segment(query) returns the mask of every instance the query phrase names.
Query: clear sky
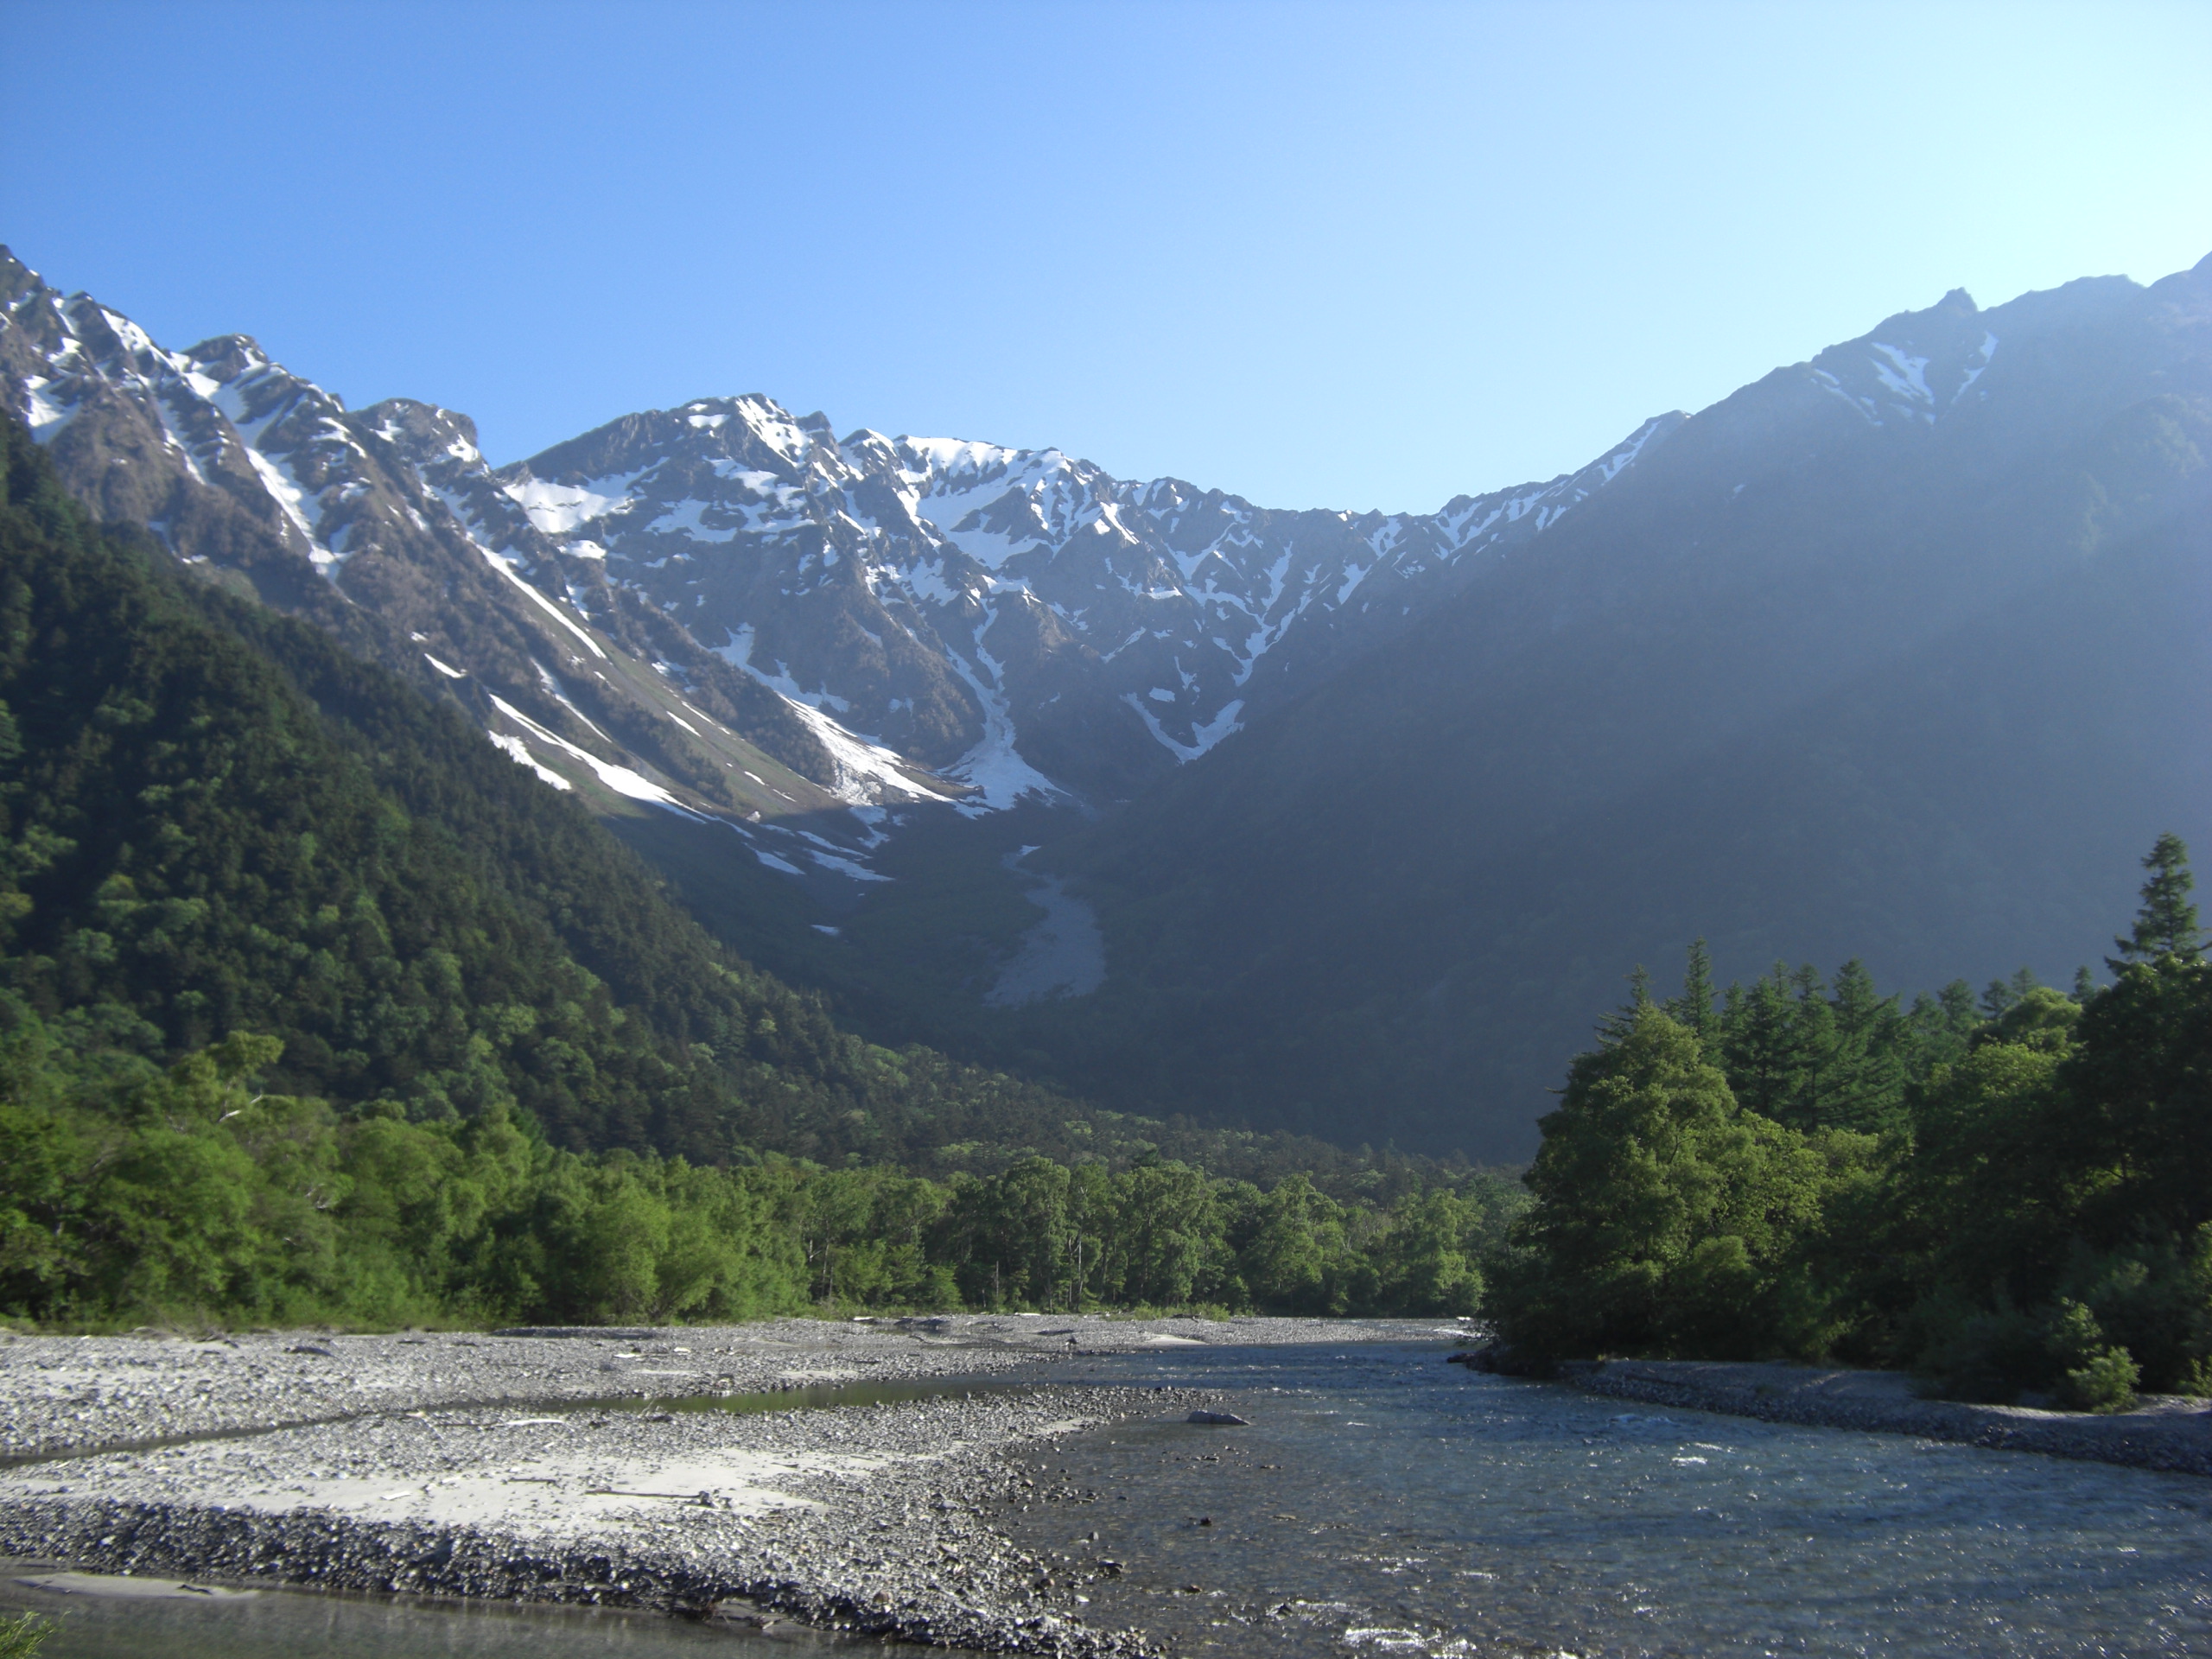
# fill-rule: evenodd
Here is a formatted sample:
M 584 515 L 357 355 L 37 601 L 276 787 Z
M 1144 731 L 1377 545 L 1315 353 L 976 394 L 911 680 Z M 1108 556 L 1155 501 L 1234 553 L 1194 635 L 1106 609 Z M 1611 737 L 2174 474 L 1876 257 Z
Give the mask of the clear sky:
M 1061 447 L 1128 477 L 1172 474 L 1276 505 L 1407 509 L 1580 466 L 1655 411 L 1707 404 L 1742 383 L 1964 284 L 1985 305 L 2090 273 L 2153 280 L 2212 252 L 2212 4 L 1875 5 L 1028 3 L 358 3 L 0 0 L 0 238 L 55 283 L 91 291 L 174 346 L 238 330 L 356 405 L 403 393 L 471 413 L 494 461 L 515 459 L 630 410 L 753 390 L 852 427 Z

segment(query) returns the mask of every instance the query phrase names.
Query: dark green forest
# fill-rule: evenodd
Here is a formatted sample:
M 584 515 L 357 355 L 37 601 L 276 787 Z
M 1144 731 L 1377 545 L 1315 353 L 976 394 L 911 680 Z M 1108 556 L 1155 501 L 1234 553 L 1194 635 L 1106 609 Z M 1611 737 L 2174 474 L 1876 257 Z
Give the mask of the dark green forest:
M 1644 986 L 1573 1064 L 1526 1183 L 1536 1200 L 1496 1262 L 1487 1307 L 1503 1330 L 1504 1362 L 1539 1369 L 1567 1357 L 1797 1357 L 1911 1368 L 1947 1396 L 2006 1402 L 2026 1395 L 2081 1409 L 2117 1409 L 2144 1391 L 2212 1395 L 2212 988 L 2183 843 L 2168 835 L 2150 853 L 2141 912 L 2107 962 L 2112 982 L 2101 987 L 2085 968 L 2069 995 L 2018 976 L 1974 997 L 1963 983 L 1903 1009 L 1848 965 L 1832 985 L 1784 969 L 1716 1000 L 1701 947 L 1693 948 L 1682 994 L 1660 1001 Z
M 22 428 L 9 425 L 0 553 L 0 1312 L 49 1325 L 167 1319 L 404 1320 L 726 1317 L 813 1305 L 1070 1306 L 1086 1302 L 1468 1311 L 1477 1256 L 1521 1196 L 1497 1178 L 1305 1141 L 1113 1114 L 916 1046 L 891 1051 L 841 1031 L 825 1007 L 724 951 L 573 801 L 543 788 L 464 721 L 315 631 L 181 574 L 148 538 L 95 528 L 67 499 Z

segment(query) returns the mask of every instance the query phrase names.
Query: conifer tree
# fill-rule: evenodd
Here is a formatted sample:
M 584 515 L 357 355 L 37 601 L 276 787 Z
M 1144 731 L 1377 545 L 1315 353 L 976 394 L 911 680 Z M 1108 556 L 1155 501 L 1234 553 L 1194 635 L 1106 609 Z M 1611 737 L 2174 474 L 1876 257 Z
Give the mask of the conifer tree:
M 1882 998 L 1864 963 L 1854 958 L 1840 968 L 1834 982 L 1832 1001 L 1834 1043 L 1821 1080 L 1815 1123 L 1865 1131 L 1877 1128 L 1901 1108 L 1910 1034 L 1895 995 Z
M 2190 897 L 2194 884 L 2186 845 L 2177 834 L 2163 833 L 2141 863 L 2151 875 L 2141 889 L 2142 902 L 2130 936 L 2114 939 L 2119 956 L 2107 963 L 2116 974 L 2129 962 L 2152 961 L 2171 954 L 2189 962 L 2202 959 L 2202 932 L 2196 906 Z
M 1721 1061 L 1736 1101 L 1748 1109 L 1779 1121 L 1788 1114 L 1798 1090 L 1802 1071 L 1796 1007 L 1790 995 L 1791 976 L 1786 963 L 1779 963 L 1746 990 L 1732 982 L 1726 1001 Z
M 1630 974 L 1630 996 L 1627 1003 L 1601 1016 L 1597 1031 L 1602 1045 L 1609 1045 L 1623 1039 L 1632 1027 L 1637 1016 L 1643 1010 L 1657 1005 L 1650 992 L 1650 976 L 1648 969 L 1639 963 Z
M 1790 1020 L 1796 1084 L 1784 1106 L 1774 1115 L 1802 1129 L 1810 1129 L 1825 1121 L 1839 1043 L 1835 1011 L 1826 998 L 1826 988 L 1817 970 L 1808 963 L 1794 972 L 1789 982 L 1796 998 Z
M 1981 1006 L 1987 1020 L 1998 1020 L 2039 986 L 2039 981 L 2031 968 L 2023 965 L 2010 979 L 1993 979 L 1983 992 Z
M 1706 940 L 1700 937 L 1688 948 L 1681 995 L 1665 1009 L 1680 1025 L 1691 1031 L 1709 1051 L 1722 1030 L 1720 1016 L 1714 1006 L 1716 988 L 1712 975 L 1711 958 Z

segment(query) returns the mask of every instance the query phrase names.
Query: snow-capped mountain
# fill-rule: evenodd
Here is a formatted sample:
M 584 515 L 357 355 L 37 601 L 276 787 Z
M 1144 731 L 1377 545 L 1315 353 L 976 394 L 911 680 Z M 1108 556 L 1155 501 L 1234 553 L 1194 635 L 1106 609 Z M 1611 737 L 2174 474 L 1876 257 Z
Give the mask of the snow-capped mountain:
M 966 792 L 858 741 L 731 666 L 588 560 L 564 558 L 489 471 L 466 416 L 404 399 L 359 410 L 275 363 L 248 337 L 223 336 L 179 352 L 162 348 L 127 318 L 84 295 L 64 296 L 0 251 L 0 395 L 52 454 L 65 480 L 107 521 L 147 525 L 181 561 L 338 631 L 356 647 L 464 703 L 501 745 L 555 786 L 718 814 L 743 823 L 897 803 L 957 798 Z
M 1274 512 L 1171 479 L 1130 483 L 1059 452 L 857 431 L 839 441 L 828 422 L 750 395 L 629 416 L 504 470 L 487 466 L 466 416 L 401 398 L 356 411 L 237 334 L 175 352 L 89 296 L 66 296 L 0 251 L 0 394 L 49 448 L 69 484 L 107 520 L 148 524 L 179 558 L 334 628 L 377 657 L 468 704 L 496 739 L 552 782 L 763 823 L 798 815 L 861 807 L 867 842 L 876 810 L 935 799 L 987 810 L 1029 794 L 1096 802 L 1119 798 L 1208 750 L 1272 701 L 1312 683 L 1349 652 L 1390 633 L 1601 491 L 1682 418 L 1662 416 L 1580 473 L 1409 515 Z
M 2167 830 L 2201 842 L 2212 817 L 2212 258 L 2151 284 L 2091 278 L 1983 309 L 1959 291 L 1745 386 L 1682 423 L 1620 480 L 1544 534 L 1541 556 L 1507 561 L 1247 733 L 1034 861 L 1096 905 L 1112 969 L 1088 1002 L 1070 999 L 1038 1047 L 1098 1096 L 1300 1128 L 1524 1158 L 1562 1063 L 1641 963 L 1666 990 L 1688 941 L 1706 940 L 1722 982 L 1775 964 L 1861 963 L 1887 990 L 2009 975 L 2024 963 L 2055 984 L 2094 962 L 2134 900 L 2142 851 Z
M 507 495 L 569 559 L 589 562 L 764 683 L 1003 804 L 1026 789 L 1110 798 L 1207 751 L 1269 699 L 1309 682 L 1333 656 L 1388 631 L 1459 586 L 1478 563 L 1524 544 L 1611 480 L 1681 417 L 1654 419 L 1587 469 L 1547 483 L 1455 501 L 1429 516 L 1274 512 L 1171 479 L 1128 483 L 1060 452 L 857 431 L 840 440 L 820 415 L 797 417 L 768 398 L 748 395 L 626 417 L 501 472 Z
M 113 309 L 54 289 L 0 253 L 0 397 L 104 519 L 146 525 L 187 566 L 321 626 L 455 703 L 517 760 L 607 813 L 752 956 L 872 1007 L 899 1040 L 955 1026 L 1119 1104 L 1522 1157 L 1529 1112 L 1630 964 L 1657 964 L 1702 933 L 1726 975 L 1861 955 L 1885 986 L 2071 964 L 2101 948 L 2152 836 L 2205 823 L 2212 430 L 2212 261 L 2148 287 L 2100 277 L 1981 310 L 1962 291 L 1765 376 L 1693 416 L 1661 416 L 1573 474 L 1404 515 L 1273 511 L 1173 480 L 1124 481 L 1062 451 L 851 431 L 752 395 L 630 415 L 511 467 L 490 466 L 466 416 L 404 399 L 354 410 L 238 335 L 166 350 Z M 998 988 L 1022 914 L 1011 892 L 1045 880 L 1094 922 L 1077 994 L 1027 1007 Z M 893 827 L 934 803 L 980 818 L 1032 796 L 1126 810 Z M 764 886 L 761 868 L 817 885 L 799 903 Z

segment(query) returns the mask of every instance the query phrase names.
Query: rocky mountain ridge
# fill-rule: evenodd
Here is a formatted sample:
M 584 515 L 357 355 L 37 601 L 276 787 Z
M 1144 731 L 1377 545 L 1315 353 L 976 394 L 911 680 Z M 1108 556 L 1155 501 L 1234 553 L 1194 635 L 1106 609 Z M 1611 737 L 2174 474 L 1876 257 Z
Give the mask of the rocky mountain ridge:
M 464 704 L 495 741 L 556 789 L 580 789 L 607 810 L 650 804 L 716 816 L 757 840 L 779 818 L 803 812 L 861 842 L 873 832 L 843 811 L 880 799 L 944 799 L 960 792 L 890 760 L 858 786 L 800 712 L 623 591 L 564 563 L 491 478 L 466 416 L 401 399 L 359 410 L 272 361 L 250 337 L 222 336 L 180 352 L 163 349 L 127 318 L 84 295 L 64 296 L 0 254 L 0 396 L 45 448 L 72 491 L 106 522 L 145 525 L 184 564 L 330 628 L 354 649 Z M 835 864 L 852 849 L 804 842 Z
M 1379 639 L 1464 582 L 1479 556 L 1507 556 L 1617 477 L 1682 417 L 1655 418 L 1587 468 L 1543 484 L 1454 500 L 1433 515 L 1272 511 L 1172 479 L 1125 482 L 1065 453 L 857 431 L 839 441 L 821 416 L 799 416 L 753 395 L 631 416 L 500 471 L 499 480 L 539 532 L 683 623 L 709 649 L 782 692 L 1007 805 L 1024 790 L 1123 798 L 1238 729 L 1246 714 L 1313 682 L 1328 663 Z
M 0 250 L 0 397 L 48 449 L 73 490 L 105 519 L 144 524 L 181 560 L 331 627 L 368 654 L 469 705 L 495 741 L 556 787 L 581 787 L 611 810 L 643 802 L 749 824 L 755 852 L 774 868 L 790 864 L 778 833 L 801 835 L 806 867 L 856 874 L 888 811 L 934 800 L 984 811 L 1027 795 L 1096 805 L 1132 795 L 1462 587 L 1485 560 L 1511 556 L 1621 474 L 1682 418 L 1662 416 L 1575 474 L 1452 502 L 1430 515 L 1272 511 L 1170 479 L 1134 484 L 1060 452 L 833 429 L 755 394 L 628 416 L 512 467 L 492 468 L 466 416 L 403 397 L 356 410 L 236 334 L 172 352 L 90 296 L 62 294 Z
M 1061 452 L 850 432 L 752 395 L 628 416 L 511 467 L 489 466 L 465 416 L 401 399 L 354 412 L 237 336 L 167 353 L 117 313 L 0 265 L 0 395 L 103 518 L 149 524 L 180 560 L 304 616 L 461 703 L 508 753 L 606 811 L 743 955 L 836 995 L 864 1023 L 1042 1075 L 1114 1105 L 1517 1157 L 1557 1067 L 1636 961 L 1657 965 L 1703 933 L 1726 976 L 1858 953 L 1885 987 L 2093 960 L 2152 836 L 2212 834 L 2212 780 L 2200 734 L 2212 719 L 2212 261 L 2152 285 L 2094 278 L 1983 310 L 1961 291 L 1770 373 L 1694 416 L 1659 417 L 1580 473 L 1412 515 L 1274 512 L 1172 480 L 1128 483 Z M 1001 983 L 1037 914 L 1021 892 L 1040 880 L 1097 918 L 1096 963 L 1031 1003 Z M 996 811 L 1041 798 L 1106 812 Z

